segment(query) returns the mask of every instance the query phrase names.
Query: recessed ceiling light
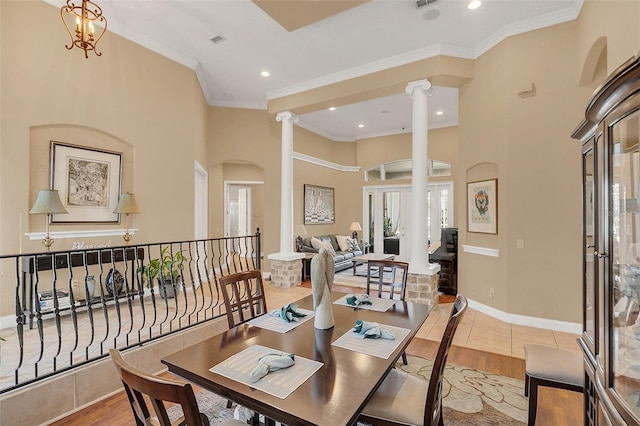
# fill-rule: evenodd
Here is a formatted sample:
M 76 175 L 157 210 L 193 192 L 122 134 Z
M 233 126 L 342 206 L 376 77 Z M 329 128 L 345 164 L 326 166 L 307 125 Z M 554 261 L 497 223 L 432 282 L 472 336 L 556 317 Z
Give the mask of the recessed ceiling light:
M 335 111 L 336 109 L 336 107 L 329 107 L 330 112 L 331 111 Z
M 263 77 L 269 77 L 270 75 L 271 74 L 267 71 L 262 71 L 261 74 Z
M 468 3 L 468 9 L 472 10 L 476 9 L 481 6 L 482 2 L 479 0 L 473 0 Z
M 443 115 L 443 111 L 440 110 L 436 112 L 436 115 L 441 116 L 439 115 Z
M 390 112 L 387 110 L 383 110 L 382 109 L 381 114 L 387 114 Z
M 215 44 L 218 44 L 226 40 L 227 39 L 220 35 L 216 35 L 209 39 Z
M 225 92 L 224 95 L 226 97 L 232 97 L 232 94 L 228 92 Z
M 358 126 L 359 128 L 363 128 L 364 126 L 364 124 L 359 124 Z

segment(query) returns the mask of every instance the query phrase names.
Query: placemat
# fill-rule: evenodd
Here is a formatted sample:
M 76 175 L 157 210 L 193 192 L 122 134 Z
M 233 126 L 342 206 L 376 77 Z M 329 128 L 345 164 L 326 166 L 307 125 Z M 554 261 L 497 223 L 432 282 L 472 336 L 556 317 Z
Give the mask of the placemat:
M 410 332 L 409 329 L 382 324 L 379 324 L 381 328 L 388 330 L 395 335 L 395 340 L 378 338 L 377 339 L 356 337 L 359 335 L 351 329 L 331 344 L 335 346 L 381 358 L 387 359 Z
M 270 312 L 255 318 L 247 322 L 248 324 L 280 333 L 285 333 L 314 317 L 315 313 L 313 311 L 300 308 L 296 308 L 298 312 L 307 316 L 299 318 L 299 321 L 287 322 L 280 317 L 272 316 Z
M 324 363 L 302 357 L 295 356 L 295 364 L 287 368 L 271 372 L 255 383 L 251 383 L 249 379 L 249 373 L 257 364 L 259 358 L 265 355 L 283 353 L 281 351 L 258 345 L 254 345 L 230 357 L 224 361 L 211 368 L 209 371 L 216 373 L 282 399 L 286 398 L 316 372 Z
M 356 307 L 359 309 L 365 309 L 374 311 L 385 312 L 391 307 L 395 304 L 396 300 L 388 299 L 384 299 L 370 296 L 369 299 L 372 303 L 371 305 L 361 304 Z M 346 295 L 333 302 L 334 304 L 346 306 L 350 307 L 355 308 L 354 306 L 347 303 L 346 299 L 352 295 Z

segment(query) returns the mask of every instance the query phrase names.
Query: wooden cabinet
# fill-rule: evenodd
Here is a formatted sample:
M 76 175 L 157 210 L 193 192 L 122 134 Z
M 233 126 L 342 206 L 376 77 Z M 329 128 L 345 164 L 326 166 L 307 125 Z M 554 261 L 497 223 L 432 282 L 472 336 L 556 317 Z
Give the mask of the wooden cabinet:
M 640 425 L 640 304 L 640 58 L 636 56 L 622 65 L 597 89 L 586 110 L 585 118 L 571 136 L 582 141 L 583 203 L 583 331 L 579 341 L 584 353 L 585 367 L 585 425 Z

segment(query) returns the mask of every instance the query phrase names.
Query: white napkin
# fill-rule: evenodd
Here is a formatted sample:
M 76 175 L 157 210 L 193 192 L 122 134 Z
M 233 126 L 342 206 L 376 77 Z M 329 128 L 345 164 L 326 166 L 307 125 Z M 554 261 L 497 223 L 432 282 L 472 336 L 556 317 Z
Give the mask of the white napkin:
M 257 364 L 250 373 L 249 376 L 251 383 L 256 382 L 266 375 L 270 372 L 290 367 L 295 363 L 294 358 L 294 354 L 268 354 L 259 358 Z

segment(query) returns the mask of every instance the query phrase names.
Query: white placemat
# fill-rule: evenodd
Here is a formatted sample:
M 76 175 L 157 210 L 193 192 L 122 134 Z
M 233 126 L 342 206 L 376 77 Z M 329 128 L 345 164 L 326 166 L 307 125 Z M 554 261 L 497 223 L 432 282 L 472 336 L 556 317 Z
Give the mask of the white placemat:
M 391 307 L 395 304 L 396 300 L 388 299 L 384 299 L 370 296 L 369 299 L 372 303 L 371 305 L 361 304 L 356 307 L 359 309 L 365 309 L 374 311 L 385 312 Z M 347 303 L 347 298 L 353 295 L 348 294 L 335 301 L 334 300 L 334 304 L 346 306 L 350 307 L 355 308 L 354 306 Z
M 248 324 L 280 333 L 285 333 L 314 317 L 315 313 L 313 311 L 300 308 L 296 308 L 298 312 L 307 316 L 299 318 L 299 321 L 287 322 L 280 317 L 271 315 L 271 311 L 264 315 L 255 318 L 247 322 Z
M 389 331 L 395 335 L 395 340 L 378 338 L 377 339 L 369 338 L 364 338 L 358 337 L 358 334 L 350 330 L 331 344 L 335 346 L 381 358 L 387 359 L 410 332 L 409 329 L 382 324 L 379 324 L 380 327 Z
M 322 367 L 323 363 L 297 356 L 294 357 L 295 363 L 291 367 L 271 372 L 256 382 L 252 383 L 249 379 L 249 373 L 257 364 L 259 358 L 265 355 L 272 354 L 279 354 L 283 352 L 259 345 L 254 345 L 234 355 L 208 370 L 247 385 L 253 388 L 261 390 L 271 395 L 284 399 L 292 393 L 318 370 Z

